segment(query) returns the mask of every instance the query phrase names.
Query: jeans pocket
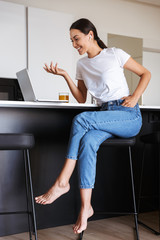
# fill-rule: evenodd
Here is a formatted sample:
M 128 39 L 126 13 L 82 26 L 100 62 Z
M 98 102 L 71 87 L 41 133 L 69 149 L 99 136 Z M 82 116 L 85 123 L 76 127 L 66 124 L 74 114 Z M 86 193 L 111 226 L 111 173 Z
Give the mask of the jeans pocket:
M 133 107 L 129 107 L 121 105 L 122 108 L 127 111 L 135 111 L 139 110 L 139 107 L 138 103 Z

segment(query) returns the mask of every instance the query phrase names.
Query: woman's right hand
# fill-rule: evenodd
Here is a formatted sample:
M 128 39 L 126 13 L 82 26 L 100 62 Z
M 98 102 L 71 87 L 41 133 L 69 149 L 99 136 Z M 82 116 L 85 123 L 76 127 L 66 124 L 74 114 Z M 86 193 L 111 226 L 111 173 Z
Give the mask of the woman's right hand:
M 59 75 L 64 77 L 66 73 L 65 70 L 62 69 L 57 67 L 58 66 L 57 62 L 54 67 L 53 62 L 51 62 L 50 67 L 46 64 L 45 63 L 45 67 L 43 67 L 45 71 L 47 71 L 49 73 L 56 74 L 54 75 Z

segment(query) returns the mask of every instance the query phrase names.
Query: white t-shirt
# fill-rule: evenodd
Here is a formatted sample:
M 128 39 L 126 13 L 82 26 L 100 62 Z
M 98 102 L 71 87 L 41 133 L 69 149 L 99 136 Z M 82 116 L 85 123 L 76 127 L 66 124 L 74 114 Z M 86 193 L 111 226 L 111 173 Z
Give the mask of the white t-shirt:
M 100 105 L 104 102 L 116 100 L 129 95 L 129 91 L 125 76 L 124 75 L 124 71 L 123 67 L 125 63 L 126 63 L 130 56 L 129 54 L 118 48 L 104 48 L 100 53 L 100 54 L 92 58 L 89 58 L 86 56 L 78 60 L 77 64 L 76 79 L 79 80 L 83 80 L 85 85 L 89 92 L 97 101 L 98 105 Z

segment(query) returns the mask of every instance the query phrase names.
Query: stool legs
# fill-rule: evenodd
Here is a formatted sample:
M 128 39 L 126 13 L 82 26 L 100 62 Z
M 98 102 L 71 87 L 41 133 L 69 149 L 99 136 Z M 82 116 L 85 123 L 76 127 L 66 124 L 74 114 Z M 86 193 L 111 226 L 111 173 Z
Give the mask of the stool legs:
M 133 171 L 132 162 L 131 147 L 130 145 L 129 147 L 129 158 L 130 168 L 131 180 L 132 190 L 133 206 L 134 212 L 131 214 L 134 214 L 135 227 L 136 233 L 136 239 L 139 240 L 140 240 L 139 236 L 138 225 L 138 216 L 136 206 L 135 192 L 134 183 Z M 84 232 L 83 230 L 82 233 L 80 233 L 77 240 L 82 240 Z
M 26 154 L 24 150 L 24 155 L 25 171 L 25 178 L 26 188 L 27 208 L 28 222 L 29 238 L 31 240 L 32 240 L 32 235 L 31 224 L 30 213 L 31 215 L 30 206 L 30 197 L 29 193 L 28 178 L 29 180 L 28 175 L 28 166 L 26 158 Z
M 158 153 L 157 151 L 158 157 L 157 155 L 158 161 L 158 207 L 159 215 L 158 218 L 159 216 L 158 222 L 159 220 L 159 231 L 155 234 L 160 235 L 160 144 L 157 144 Z
M 82 240 L 84 232 L 83 230 L 79 235 L 77 240 Z
M 139 214 L 140 206 L 140 202 L 142 190 L 142 185 L 143 175 L 144 165 L 144 161 L 145 149 L 146 145 L 144 143 L 143 149 L 142 164 L 141 169 L 140 184 L 139 194 L 138 205 L 138 212 Z
M 138 223 L 142 225 L 144 227 L 153 232 L 154 234 L 159 235 L 160 235 L 160 161 L 159 163 L 160 157 L 160 145 L 156 144 L 159 146 L 157 146 L 158 152 L 158 156 L 159 172 L 159 181 L 158 185 L 159 183 L 158 189 L 159 191 L 158 196 L 159 200 L 158 198 L 159 216 L 159 231 L 157 231 L 154 229 L 150 227 L 146 224 L 139 220 L 138 219 Z M 140 209 L 140 203 L 142 191 L 142 182 L 143 178 L 144 166 L 145 152 L 146 148 L 146 144 L 144 143 L 143 153 L 142 160 L 142 166 L 141 170 L 140 185 L 139 195 L 138 206 L 138 213 Z
M 30 240 L 32 240 L 31 224 L 30 221 L 29 215 L 31 215 L 33 226 L 33 232 L 35 236 L 35 240 L 37 240 L 37 232 L 36 221 L 35 210 L 33 194 L 32 179 L 31 174 L 30 161 L 29 154 L 29 150 L 27 149 L 28 150 L 24 150 L 25 167 L 26 179 L 26 187 L 27 201 L 28 217 L 28 222 L 29 230 Z M 29 202 L 31 205 L 31 211 L 29 211 Z M 30 202 L 29 199 L 29 195 L 30 197 Z
M 138 225 L 138 220 L 136 206 L 135 194 L 134 181 L 133 174 L 132 159 L 131 152 L 131 148 L 129 145 L 129 151 L 130 167 L 131 176 L 132 192 L 133 202 L 134 212 L 135 226 L 136 230 L 136 234 L 137 240 L 139 240 L 139 236 Z

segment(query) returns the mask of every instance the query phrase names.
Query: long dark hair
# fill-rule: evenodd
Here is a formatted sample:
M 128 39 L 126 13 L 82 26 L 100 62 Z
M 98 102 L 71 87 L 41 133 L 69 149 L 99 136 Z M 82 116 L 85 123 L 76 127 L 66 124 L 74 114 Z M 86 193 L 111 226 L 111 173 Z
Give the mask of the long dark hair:
M 103 48 L 107 48 L 107 47 L 103 42 L 98 36 L 97 31 L 95 27 L 92 22 L 87 19 L 83 18 L 80 19 L 76 21 L 71 25 L 70 30 L 72 29 L 76 29 L 79 30 L 86 35 L 91 31 L 93 32 L 94 36 L 94 38 L 97 42 L 100 48 L 105 49 Z

